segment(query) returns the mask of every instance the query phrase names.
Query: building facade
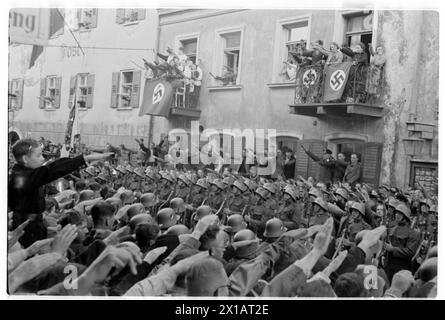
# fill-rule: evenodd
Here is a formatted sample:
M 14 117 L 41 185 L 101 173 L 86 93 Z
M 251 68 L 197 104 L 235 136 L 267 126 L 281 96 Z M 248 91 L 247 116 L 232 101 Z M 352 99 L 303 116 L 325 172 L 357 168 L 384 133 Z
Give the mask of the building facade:
M 14 126 L 25 132 L 40 136 L 37 132 L 58 133 L 58 140 L 62 136 L 69 110 L 65 105 L 69 98 L 70 77 L 80 71 L 95 74 L 94 83 L 101 86 L 96 89 L 92 108 L 87 110 L 81 124 L 83 134 L 87 135 L 86 144 L 103 145 L 105 141 L 130 143 L 134 137 L 147 136 L 157 142 L 163 134 L 174 128 L 190 129 L 190 121 L 198 119 L 203 128 L 275 129 L 278 147 L 290 147 L 296 152 L 297 160 L 296 172 L 304 177 L 317 175 L 318 165 L 308 158 L 299 146 L 304 145 L 318 155 L 327 147 L 335 153 L 359 153 L 363 168 L 363 181 L 375 184 L 387 183 L 403 188 L 418 181 L 433 189 L 437 178 L 438 140 L 438 62 L 439 16 L 437 12 L 424 11 L 278 10 L 170 10 L 146 11 L 146 19 L 135 25 L 122 25 L 116 22 L 117 10 L 99 9 L 97 29 L 85 34 L 79 33 L 79 39 L 83 45 L 105 41 L 100 35 L 101 21 L 100 16 L 103 11 L 107 45 L 153 48 L 164 54 L 168 47 L 178 50 L 182 46 L 186 55 L 201 66 L 203 76 L 198 107 L 193 110 L 172 106 L 169 119 L 149 116 L 137 117 L 137 106 L 130 110 L 111 107 L 118 77 L 116 73 L 135 67 L 129 59 L 140 61 L 141 52 L 94 52 L 94 56 L 68 58 L 62 59 L 61 48 L 45 48 L 46 60 L 32 87 L 24 86 L 23 107 L 14 117 Z M 299 43 L 310 49 L 311 43 L 321 39 L 326 49 L 332 41 L 350 46 L 358 42 L 383 46 L 386 60 L 382 90 L 375 101 L 325 103 L 321 101 L 303 102 L 296 100 L 296 81 L 283 65 L 294 45 Z M 38 110 L 27 115 L 26 108 L 38 109 L 37 98 L 40 89 L 40 77 L 64 73 L 61 86 L 63 106 L 57 111 Z M 13 53 L 16 48 L 12 46 L 10 79 L 21 77 L 13 65 L 27 59 Z M 223 76 L 229 67 L 236 78 L 231 83 L 222 83 L 214 76 Z M 52 41 L 62 44 L 71 37 L 65 33 Z M 126 75 L 121 72 L 118 76 L 125 79 Z M 143 53 L 152 58 L 153 52 Z

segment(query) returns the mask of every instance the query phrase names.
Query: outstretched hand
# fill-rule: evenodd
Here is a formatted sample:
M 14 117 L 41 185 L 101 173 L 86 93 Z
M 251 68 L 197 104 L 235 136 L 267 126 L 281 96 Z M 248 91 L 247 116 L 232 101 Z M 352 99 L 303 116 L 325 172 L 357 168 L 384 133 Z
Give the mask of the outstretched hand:
M 52 243 L 51 247 L 51 251 L 57 253 L 58 253 L 63 256 L 64 256 L 71 244 L 76 238 L 78 234 L 77 231 L 77 227 L 74 225 L 68 224 L 56 235 Z
M 317 234 L 314 241 L 313 245 L 313 249 L 318 252 L 322 254 L 325 254 L 328 248 L 331 238 L 333 227 L 333 219 L 331 216 L 324 224 L 322 228 Z
M 10 232 L 8 232 L 8 250 L 17 243 L 17 242 L 20 238 L 25 232 L 24 230 L 28 224 L 32 221 L 32 219 L 28 219 L 17 227 L 16 229 Z

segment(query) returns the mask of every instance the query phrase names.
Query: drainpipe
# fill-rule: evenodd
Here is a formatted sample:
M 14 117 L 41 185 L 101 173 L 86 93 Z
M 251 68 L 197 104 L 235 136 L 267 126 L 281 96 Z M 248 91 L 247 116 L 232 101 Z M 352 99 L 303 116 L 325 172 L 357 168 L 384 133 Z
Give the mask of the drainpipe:
M 149 126 L 148 141 L 148 145 L 150 148 L 150 145 L 153 139 L 153 134 L 154 120 L 154 116 L 152 115 L 150 115 Z M 161 30 L 159 12 L 158 14 L 158 25 L 157 29 L 156 48 L 156 52 L 159 52 L 160 40 L 160 36 Z M 157 59 L 156 55 L 155 58 L 156 59 Z

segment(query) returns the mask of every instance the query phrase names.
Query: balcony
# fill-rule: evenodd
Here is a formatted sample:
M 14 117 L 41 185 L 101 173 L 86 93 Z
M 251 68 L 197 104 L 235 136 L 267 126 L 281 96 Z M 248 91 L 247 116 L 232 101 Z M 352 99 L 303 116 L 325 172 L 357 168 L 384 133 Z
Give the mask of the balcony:
M 187 92 L 185 85 L 175 89 L 172 101 L 172 105 L 170 109 L 170 114 L 171 116 L 191 118 L 192 119 L 199 119 L 202 111 L 197 108 L 199 97 L 199 92 L 197 93 L 191 92 Z
M 333 116 L 349 117 L 362 116 L 374 118 L 379 118 L 383 117 L 384 108 L 378 105 L 383 95 L 384 81 L 384 69 L 377 70 L 374 66 L 359 65 L 351 67 L 348 79 L 345 85 L 343 93 L 340 98 L 333 101 L 328 101 L 325 97 L 325 86 L 326 76 L 323 65 L 309 65 L 299 69 L 296 77 L 294 103 L 290 107 L 290 113 L 306 116 L 318 117 Z

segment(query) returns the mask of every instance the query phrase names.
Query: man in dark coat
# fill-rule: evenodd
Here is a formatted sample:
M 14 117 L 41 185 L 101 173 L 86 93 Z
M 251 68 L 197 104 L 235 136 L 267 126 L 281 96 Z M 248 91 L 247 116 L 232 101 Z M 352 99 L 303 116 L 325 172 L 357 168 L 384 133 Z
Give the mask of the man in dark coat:
M 305 151 L 308 156 L 320 165 L 320 167 L 318 181 L 326 183 L 331 182 L 332 182 L 333 177 L 334 169 L 336 162 L 334 158 L 332 156 L 332 151 L 328 149 L 326 149 L 322 157 L 323 158 L 320 158 L 308 150 L 302 145 L 301 147 Z
M 43 221 L 42 213 L 45 211 L 45 198 L 43 190 L 44 185 L 60 178 L 82 167 L 86 167 L 87 162 L 105 159 L 112 155 L 111 153 L 106 153 L 86 156 L 82 155 L 72 158 L 61 158 L 47 165 L 43 165 L 44 161 L 41 145 L 35 139 L 22 139 L 15 144 L 12 151 L 17 163 L 12 169 L 8 185 L 8 205 L 10 210 L 13 211 L 13 227 L 14 229 L 29 219 L 32 219 L 25 228 L 25 233 L 19 240 L 22 245 L 26 248 L 37 240 L 45 239 L 47 235 L 47 231 Z

